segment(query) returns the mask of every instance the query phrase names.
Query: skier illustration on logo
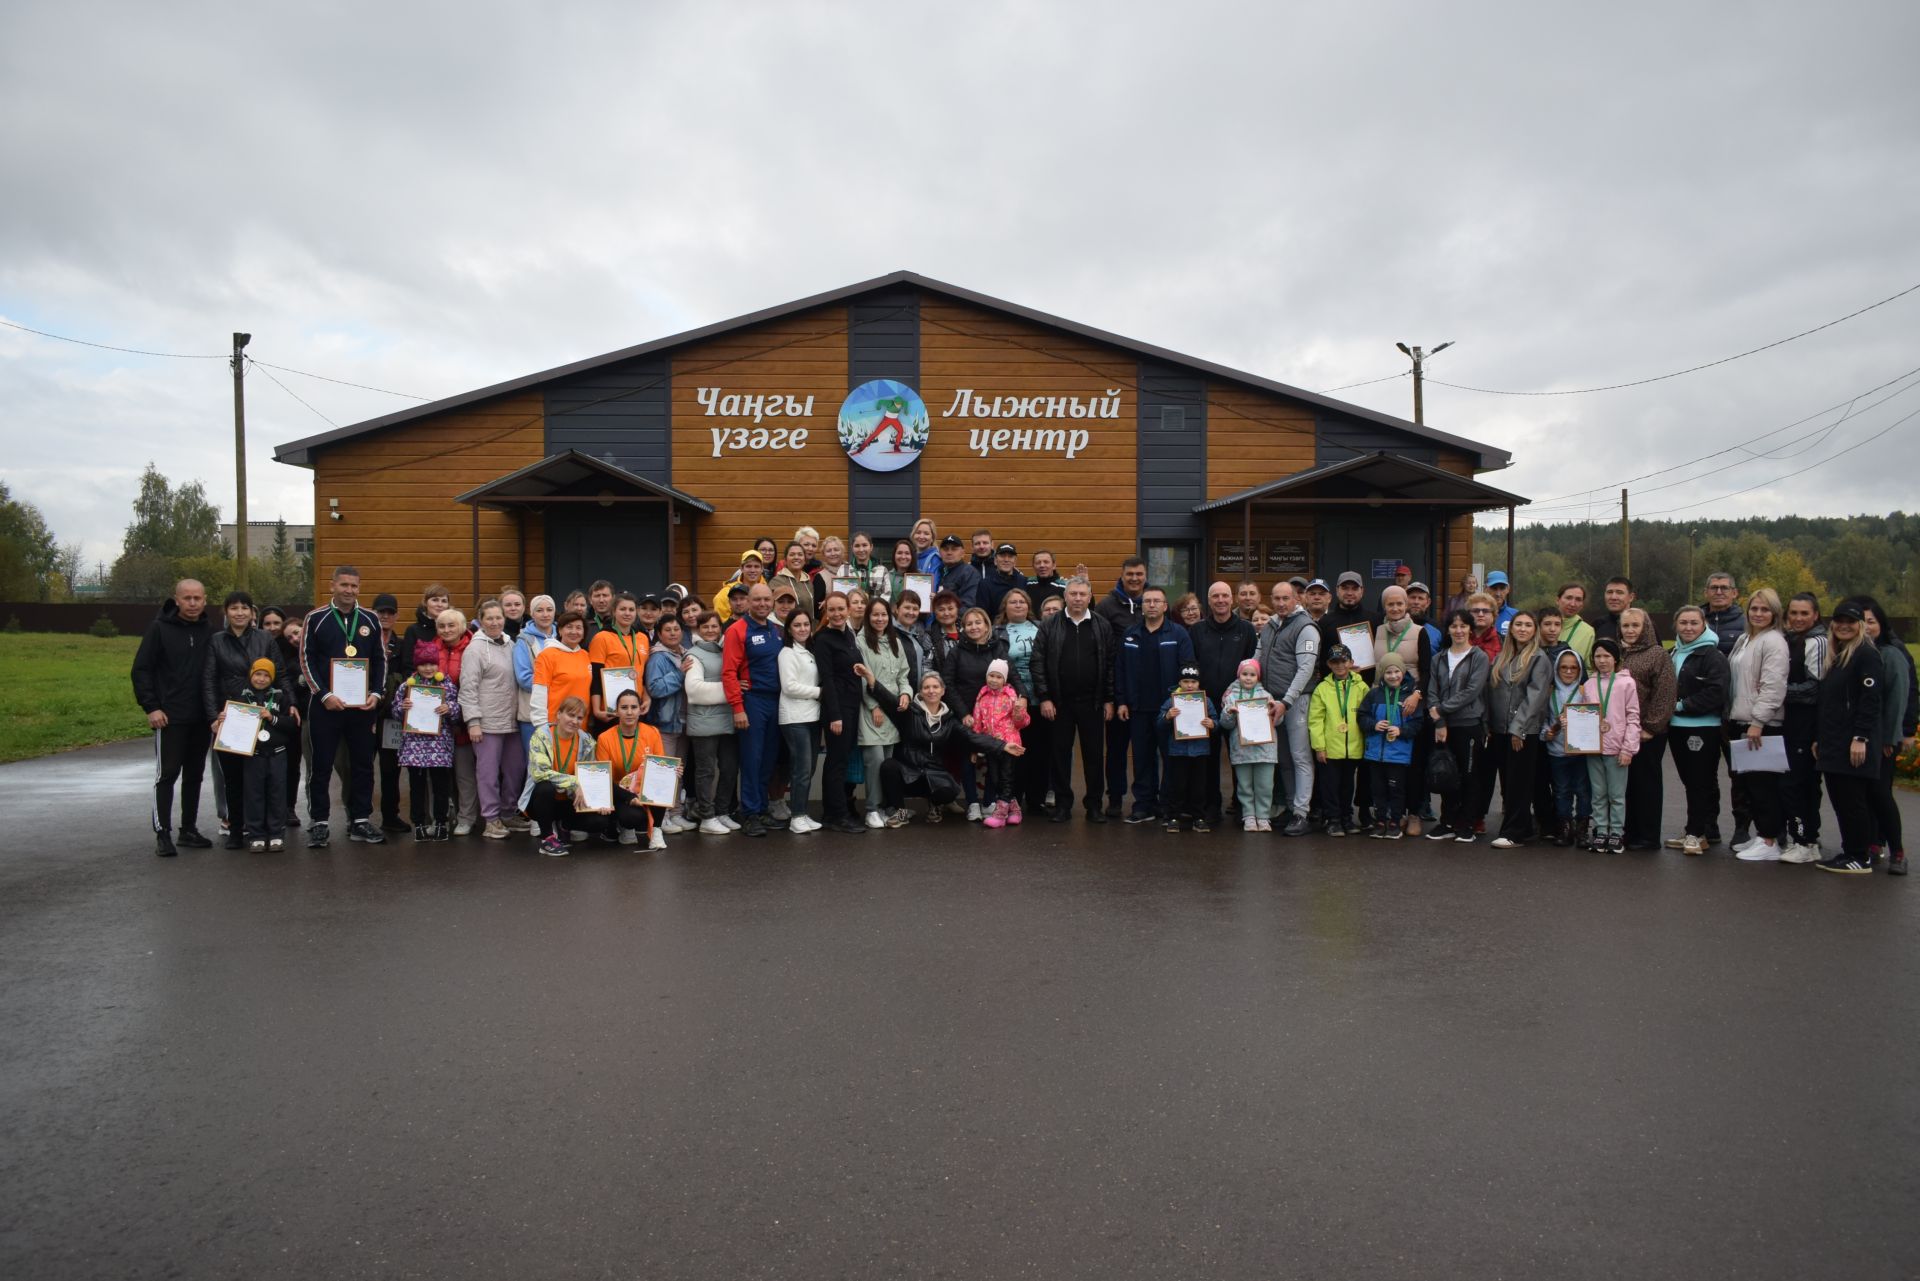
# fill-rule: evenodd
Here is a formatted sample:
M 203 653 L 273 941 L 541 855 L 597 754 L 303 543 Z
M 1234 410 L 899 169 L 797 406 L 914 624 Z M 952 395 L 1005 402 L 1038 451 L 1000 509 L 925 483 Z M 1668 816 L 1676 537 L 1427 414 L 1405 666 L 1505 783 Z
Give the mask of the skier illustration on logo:
M 897 471 L 912 464 L 926 447 L 930 433 L 930 418 L 925 404 L 914 388 L 893 379 L 874 379 L 853 389 L 841 406 L 837 431 L 840 443 L 851 459 L 865 469 L 883 472 Z
M 907 406 L 904 397 L 894 396 L 877 401 L 876 406 L 881 416 L 878 422 L 863 440 L 850 451 L 850 455 L 857 455 L 865 451 L 871 444 L 888 431 L 892 431 L 894 439 L 891 452 L 897 454 L 902 452 L 902 445 L 905 439 L 905 430 L 898 416 L 906 412 Z

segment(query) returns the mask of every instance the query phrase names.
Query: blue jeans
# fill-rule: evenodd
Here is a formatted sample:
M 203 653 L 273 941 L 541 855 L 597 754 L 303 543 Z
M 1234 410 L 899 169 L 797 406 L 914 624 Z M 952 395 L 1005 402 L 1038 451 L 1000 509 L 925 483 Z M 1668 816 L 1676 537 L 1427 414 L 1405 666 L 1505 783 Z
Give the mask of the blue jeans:
M 768 809 L 768 794 L 779 753 L 778 697 L 776 693 L 764 693 L 750 690 L 745 694 L 744 705 L 749 724 L 745 729 L 739 730 L 741 811 L 744 816 L 765 816 Z
M 1557 816 L 1561 819 L 1578 818 L 1584 820 L 1592 817 L 1592 795 L 1586 756 L 1548 755 Z
M 780 725 L 780 733 L 789 758 L 790 807 L 793 814 L 806 815 L 808 807 L 816 754 L 818 749 L 815 737 L 819 722 L 805 722 Z

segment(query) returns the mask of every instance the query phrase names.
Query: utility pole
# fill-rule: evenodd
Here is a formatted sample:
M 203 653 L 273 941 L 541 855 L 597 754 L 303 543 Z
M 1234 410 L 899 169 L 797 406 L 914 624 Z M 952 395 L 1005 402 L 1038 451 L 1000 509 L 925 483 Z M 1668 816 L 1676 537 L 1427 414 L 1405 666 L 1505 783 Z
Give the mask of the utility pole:
M 1631 577 L 1631 553 L 1628 490 L 1623 487 L 1620 500 L 1621 510 L 1622 576 Z
M 1689 552 L 1689 580 L 1687 598 L 1688 603 L 1695 601 L 1695 548 L 1699 533 L 1698 528 L 1690 528 L 1688 536 Z
M 244 349 L 250 341 L 251 334 L 236 332 L 232 334 L 233 343 L 232 368 L 233 382 L 236 465 L 235 554 L 235 586 L 244 590 L 248 583 L 248 525 L 244 387 Z
M 1413 396 L 1413 423 L 1424 425 L 1423 392 L 1423 360 L 1434 356 L 1454 344 L 1451 339 L 1428 352 L 1418 346 L 1411 347 L 1403 343 L 1396 343 L 1397 348 L 1412 361 Z

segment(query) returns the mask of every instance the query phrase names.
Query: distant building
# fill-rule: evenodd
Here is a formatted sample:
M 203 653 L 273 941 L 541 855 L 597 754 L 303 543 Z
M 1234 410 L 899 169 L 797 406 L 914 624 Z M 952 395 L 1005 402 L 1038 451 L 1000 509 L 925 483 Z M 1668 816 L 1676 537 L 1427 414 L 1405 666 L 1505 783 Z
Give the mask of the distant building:
M 248 547 L 250 556 L 258 556 L 272 552 L 275 541 L 278 521 L 248 521 Z M 314 527 L 310 524 L 289 524 L 286 529 L 295 556 L 311 555 L 314 545 Z M 237 526 L 230 522 L 220 524 L 220 536 L 230 548 L 237 547 Z

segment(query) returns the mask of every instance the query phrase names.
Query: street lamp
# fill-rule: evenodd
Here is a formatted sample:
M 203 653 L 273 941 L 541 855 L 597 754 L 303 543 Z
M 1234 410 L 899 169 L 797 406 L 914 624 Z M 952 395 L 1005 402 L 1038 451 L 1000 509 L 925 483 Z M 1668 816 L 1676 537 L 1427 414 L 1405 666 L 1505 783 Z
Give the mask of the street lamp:
M 1409 347 L 1406 343 L 1396 342 L 1396 347 L 1412 361 L 1413 390 L 1413 423 L 1423 425 L 1423 361 L 1455 344 L 1450 339 L 1428 352 L 1419 346 Z

